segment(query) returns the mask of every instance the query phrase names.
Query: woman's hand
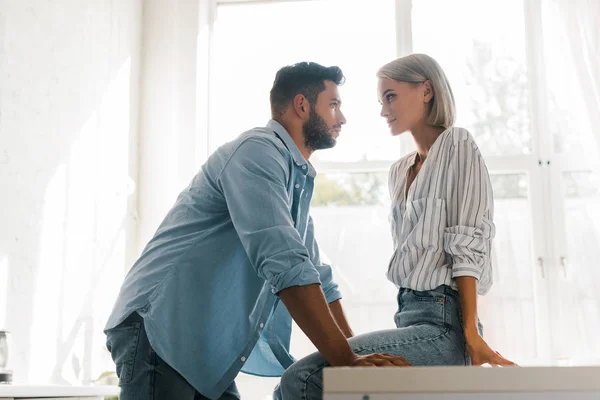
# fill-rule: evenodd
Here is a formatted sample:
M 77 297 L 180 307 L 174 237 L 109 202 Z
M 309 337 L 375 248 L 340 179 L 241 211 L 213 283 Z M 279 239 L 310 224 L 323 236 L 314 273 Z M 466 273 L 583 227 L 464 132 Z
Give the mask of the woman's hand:
M 471 358 L 472 365 L 477 366 L 485 364 L 489 364 L 493 366 L 516 366 L 517 364 L 505 358 L 495 351 L 491 349 L 481 336 L 477 332 L 470 335 L 466 334 L 467 344 L 467 349 Z

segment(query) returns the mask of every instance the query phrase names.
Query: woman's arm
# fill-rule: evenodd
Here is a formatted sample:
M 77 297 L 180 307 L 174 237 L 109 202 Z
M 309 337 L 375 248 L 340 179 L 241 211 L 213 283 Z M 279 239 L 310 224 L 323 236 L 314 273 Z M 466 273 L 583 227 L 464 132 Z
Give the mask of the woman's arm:
M 475 278 L 466 276 L 456 278 L 460 297 L 460 301 L 462 312 L 463 328 L 467 346 L 471 359 L 472 365 L 476 365 L 489 364 L 494 365 L 513 366 L 517 364 L 505 358 L 495 351 L 490 348 L 480 335 L 478 329 L 477 306 L 477 282 Z
M 456 143 L 449 173 L 453 185 L 449 186 L 448 206 L 449 210 L 448 224 L 444 236 L 444 248 L 452 260 L 452 276 L 458 287 L 462 316 L 462 324 L 467 346 L 473 365 L 479 365 L 487 363 L 497 365 L 515 365 L 491 349 L 479 334 L 478 325 L 477 300 L 478 292 L 487 291 L 491 282 L 491 265 L 490 258 L 491 244 L 496 231 L 493 222 L 493 196 L 488 172 L 483 159 L 476 146 L 467 136 Z
M 462 312 L 462 316 L 463 330 L 466 338 L 471 338 L 475 336 L 479 336 L 478 328 L 477 305 L 477 281 L 475 278 L 466 276 L 456 278 L 456 281 L 460 297 L 460 304 Z

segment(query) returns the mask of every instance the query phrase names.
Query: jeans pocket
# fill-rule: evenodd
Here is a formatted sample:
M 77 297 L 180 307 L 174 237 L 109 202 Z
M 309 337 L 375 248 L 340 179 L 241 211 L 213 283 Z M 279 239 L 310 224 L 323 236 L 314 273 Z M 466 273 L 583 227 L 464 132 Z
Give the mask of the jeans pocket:
M 443 293 L 435 291 L 419 291 L 411 290 L 410 293 L 414 300 L 423 302 L 440 303 L 444 303 L 446 300 L 446 295 Z
M 112 358 L 116 365 L 116 372 L 119 379 L 119 386 L 127 384 L 131 382 L 140 335 L 141 326 L 141 322 L 129 322 L 121 324 L 116 327 L 106 331 L 107 339 L 107 347 L 111 353 Z
M 395 318 L 396 325 L 398 328 L 421 324 L 427 324 L 441 326 L 445 326 L 446 316 L 446 296 L 442 293 L 434 291 L 416 291 L 408 289 L 402 292 L 401 299 L 400 309 Z

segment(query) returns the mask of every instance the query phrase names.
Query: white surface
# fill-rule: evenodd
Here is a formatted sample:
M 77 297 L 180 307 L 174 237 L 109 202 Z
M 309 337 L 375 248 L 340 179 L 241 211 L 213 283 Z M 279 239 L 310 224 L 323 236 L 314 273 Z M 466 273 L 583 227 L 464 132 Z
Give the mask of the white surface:
M 530 400 L 598 400 L 600 395 L 599 392 L 589 393 L 574 392 L 552 393 L 547 392 L 529 393 L 523 393 L 505 392 L 503 393 L 449 393 L 445 394 L 441 393 L 405 394 L 392 393 L 369 395 L 366 399 L 364 394 L 332 394 L 324 396 L 324 400 L 434 400 Z
M 584 392 L 594 393 L 600 399 L 600 367 L 523 367 L 501 368 L 461 367 L 416 367 L 414 368 L 328 368 L 324 370 L 324 393 L 331 394 L 351 393 L 358 394 L 421 394 L 432 393 L 441 394 L 452 393 L 473 395 L 478 394 L 511 393 L 516 394 L 554 392 Z M 413 396 L 405 398 L 419 399 Z
M 119 394 L 119 387 L 113 386 L 74 386 L 52 385 L 0 385 L 0 398 L 5 397 L 46 397 L 99 396 L 115 396 Z

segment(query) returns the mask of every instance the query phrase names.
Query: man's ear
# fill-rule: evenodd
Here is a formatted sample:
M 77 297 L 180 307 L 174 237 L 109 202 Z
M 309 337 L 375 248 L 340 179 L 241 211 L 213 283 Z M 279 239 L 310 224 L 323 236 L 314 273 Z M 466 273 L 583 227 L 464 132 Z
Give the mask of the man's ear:
M 309 115 L 310 105 L 308 101 L 305 96 L 301 94 L 298 94 L 294 97 L 293 102 L 293 106 L 295 111 L 298 116 L 302 119 L 308 118 Z

